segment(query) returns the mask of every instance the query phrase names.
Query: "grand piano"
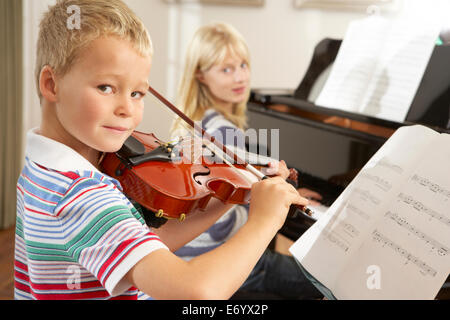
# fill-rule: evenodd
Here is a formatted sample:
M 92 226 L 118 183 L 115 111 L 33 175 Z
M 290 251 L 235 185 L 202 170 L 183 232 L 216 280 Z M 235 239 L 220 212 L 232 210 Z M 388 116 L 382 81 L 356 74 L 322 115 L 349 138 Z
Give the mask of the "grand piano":
M 314 103 L 315 97 L 323 85 L 339 50 L 342 40 L 328 38 L 321 41 L 316 47 L 308 69 L 303 79 L 294 91 L 285 90 L 253 89 L 248 106 L 249 127 L 257 129 L 279 129 L 279 157 L 287 162 L 288 167 L 296 168 L 299 172 L 300 187 L 305 187 L 317 191 L 323 195 L 322 205 L 329 207 L 360 170 L 397 128 L 407 125 L 422 124 L 440 132 L 450 133 L 450 73 L 445 67 L 450 57 L 450 45 L 436 46 L 431 56 L 423 77 L 404 122 L 397 122 L 320 106 Z M 297 240 L 316 220 L 302 216 L 295 218 L 288 218 L 280 233 L 293 241 Z M 438 294 L 438 299 L 450 299 L 450 278 Z M 265 145 L 259 145 L 260 151 L 266 153 L 271 149 L 270 141 Z

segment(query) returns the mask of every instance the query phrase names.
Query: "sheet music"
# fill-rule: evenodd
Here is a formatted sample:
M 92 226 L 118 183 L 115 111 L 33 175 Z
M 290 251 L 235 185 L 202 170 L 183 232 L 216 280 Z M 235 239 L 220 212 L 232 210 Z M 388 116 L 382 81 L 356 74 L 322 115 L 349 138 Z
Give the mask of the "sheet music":
M 360 20 L 354 21 L 350 24 L 328 79 L 316 102 L 317 105 L 332 108 L 336 108 L 351 112 L 357 112 L 376 117 L 396 121 L 404 121 L 410 106 L 417 90 L 430 57 L 440 30 L 440 25 L 434 24 L 415 23 L 410 20 L 402 19 L 392 21 L 378 16 L 373 16 Z
M 450 172 L 445 165 L 450 163 L 450 135 L 440 135 L 425 127 L 414 126 L 399 129 L 374 156 L 321 219 L 308 230 L 289 250 L 312 275 L 333 291 L 334 295 L 341 299 L 433 299 L 450 272 Z M 379 269 L 381 278 L 381 289 L 370 289 L 367 284 L 369 276 L 367 269 L 374 266 Z
M 325 214 L 329 207 L 319 203 L 320 204 L 315 205 L 311 205 L 309 206 L 312 211 L 313 211 L 312 216 L 313 219 L 317 221 L 318 220 Z

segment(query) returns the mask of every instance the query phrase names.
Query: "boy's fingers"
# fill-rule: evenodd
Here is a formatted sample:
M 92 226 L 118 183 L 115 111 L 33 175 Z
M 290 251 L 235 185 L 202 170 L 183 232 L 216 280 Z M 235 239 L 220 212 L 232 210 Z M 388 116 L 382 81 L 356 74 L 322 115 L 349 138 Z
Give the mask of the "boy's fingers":
M 298 201 L 302 202 L 299 204 L 309 204 L 308 199 L 305 198 L 301 196 L 295 187 L 288 183 L 283 178 L 279 176 L 276 176 L 265 180 L 262 180 L 269 184 L 278 185 L 291 195 L 293 197 L 299 199 L 296 201 Z
M 309 204 L 309 200 L 308 199 L 301 196 L 295 188 L 290 184 L 285 182 L 287 190 L 291 197 L 290 199 L 291 203 L 297 204 L 300 205 L 307 205 Z

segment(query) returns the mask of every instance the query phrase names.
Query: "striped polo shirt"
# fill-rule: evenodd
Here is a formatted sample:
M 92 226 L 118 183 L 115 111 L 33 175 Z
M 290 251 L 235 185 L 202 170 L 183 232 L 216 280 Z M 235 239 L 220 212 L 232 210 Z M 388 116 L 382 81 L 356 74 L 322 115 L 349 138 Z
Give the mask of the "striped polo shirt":
M 124 195 L 118 181 L 100 172 L 84 158 L 72 149 L 65 145 L 40 135 L 36 128 L 27 133 L 26 157 L 24 167 L 17 182 L 17 208 L 15 250 L 15 299 L 136 299 L 143 295 L 124 279 L 124 275 L 139 261 L 154 250 L 168 249 L 146 225 L 142 217 Z

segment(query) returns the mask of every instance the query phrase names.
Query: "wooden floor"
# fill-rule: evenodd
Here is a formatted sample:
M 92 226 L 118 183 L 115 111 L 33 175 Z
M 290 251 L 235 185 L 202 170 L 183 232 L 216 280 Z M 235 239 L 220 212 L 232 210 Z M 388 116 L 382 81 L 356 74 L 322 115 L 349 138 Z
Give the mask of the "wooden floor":
M 14 243 L 15 227 L 13 227 L 4 230 L 0 230 L 0 300 L 8 300 L 13 299 L 14 276 L 13 275 L 14 269 L 13 265 L 14 261 Z

